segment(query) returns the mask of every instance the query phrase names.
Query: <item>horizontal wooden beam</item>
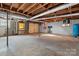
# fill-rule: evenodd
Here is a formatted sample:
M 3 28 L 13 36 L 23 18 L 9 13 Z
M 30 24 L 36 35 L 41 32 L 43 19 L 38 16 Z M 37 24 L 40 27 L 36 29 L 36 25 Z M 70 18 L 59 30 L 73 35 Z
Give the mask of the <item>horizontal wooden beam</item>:
M 19 12 L 16 12 L 8 9 L 2 8 L 0 8 L 0 10 L 5 11 L 11 12 L 12 13 L 16 13 L 24 16 L 28 16 L 28 17 L 30 16 Z
M 61 21 L 65 18 L 60 17 L 62 18 L 58 18 L 48 19 L 44 21 L 50 21 L 48 22 L 54 21 L 52 22 Z

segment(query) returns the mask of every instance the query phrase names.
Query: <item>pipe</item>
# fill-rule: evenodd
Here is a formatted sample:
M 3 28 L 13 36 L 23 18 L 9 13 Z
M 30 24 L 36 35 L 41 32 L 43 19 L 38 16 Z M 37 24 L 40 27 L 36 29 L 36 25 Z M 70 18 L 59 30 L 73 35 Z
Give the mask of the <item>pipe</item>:
M 34 19 L 37 20 L 42 20 L 55 18 L 63 17 L 74 16 L 78 16 L 79 14 L 79 13 L 72 13 L 74 14 L 69 14 L 57 16 L 52 17 L 42 18 Z
M 52 9 L 45 12 L 37 15 L 33 17 L 30 18 L 30 20 L 32 20 L 38 17 L 43 16 L 48 14 L 53 13 L 60 10 L 70 7 L 71 6 L 73 6 L 79 3 L 70 3 L 68 4 L 64 4 Z

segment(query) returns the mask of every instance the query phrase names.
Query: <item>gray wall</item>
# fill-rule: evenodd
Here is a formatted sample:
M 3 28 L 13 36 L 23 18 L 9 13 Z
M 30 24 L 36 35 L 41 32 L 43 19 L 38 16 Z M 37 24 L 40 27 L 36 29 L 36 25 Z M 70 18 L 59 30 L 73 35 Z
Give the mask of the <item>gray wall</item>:
M 48 26 L 52 26 L 51 33 L 54 34 L 55 34 L 68 35 L 72 35 L 72 28 L 73 24 L 79 23 L 79 19 L 74 19 L 76 20 L 71 20 L 71 25 L 66 27 L 64 27 L 62 26 L 63 22 L 62 21 L 58 22 L 52 22 L 48 23 Z M 43 26 L 44 28 L 43 24 L 39 27 L 41 27 L 40 30 L 42 32 L 44 32 L 44 30 Z
M 6 20 L 2 19 L 0 19 L 0 36 L 6 35 L 7 24 Z M 9 26 L 10 29 L 10 20 L 8 24 Z
M 5 36 L 7 31 L 7 23 L 6 20 L 3 19 L 0 19 L 1 21 L 0 21 L 0 36 Z M 8 31 L 9 32 L 9 35 L 13 34 L 13 32 L 15 33 L 16 32 L 15 26 L 16 27 L 15 21 L 11 20 L 8 21 L 8 25 L 10 26 L 8 28 L 9 30 Z M 5 21 L 5 23 L 3 23 Z M 3 22 L 2 21 L 3 20 Z M 1 24 L 2 23 L 2 24 Z
M 48 22 L 44 23 L 43 22 L 40 26 L 40 32 L 47 33 L 48 33 Z M 44 28 L 45 27 L 47 28 Z

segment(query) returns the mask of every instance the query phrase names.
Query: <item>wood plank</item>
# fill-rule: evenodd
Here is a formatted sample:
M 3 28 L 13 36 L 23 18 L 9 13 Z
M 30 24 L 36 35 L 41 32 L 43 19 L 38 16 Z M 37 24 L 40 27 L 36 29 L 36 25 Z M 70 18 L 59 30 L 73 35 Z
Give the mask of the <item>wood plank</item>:
M 24 3 L 16 10 L 18 11 L 26 4 Z
M 29 33 L 34 33 L 34 23 L 29 23 Z
M 33 4 L 27 8 L 26 8 L 24 12 L 23 10 L 23 13 L 27 12 L 29 10 L 37 4 L 35 3 Z
M 13 4 L 12 2 L 10 9 L 11 10 L 13 6 Z
M 1 2 L 1 7 L 2 9 L 3 5 Z
M 37 23 L 29 23 L 29 33 L 38 33 L 39 31 L 39 24 Z
M 47 4 L 42 5 L 35 9 L 28 13 L 28 14 L 32 13 L 37 10 L 43 7 L 49 3 L 45 3 Z
M 58 15 L 63 14 L 70 13 L 69 9 L 63 9 L 65 10 L 57 11 L 56 14 Z M 71 13 L 75 11 L 78 11 L 79 9 L 78 7 L 74 7 L 76 8 L 71 8 Z
M 0 10 L 4 10 L 12 13 L 15 13 L 26 16 L 30 16 L 19 12 L 18 12 L 7 9 L 3 8 L 0 8 Z

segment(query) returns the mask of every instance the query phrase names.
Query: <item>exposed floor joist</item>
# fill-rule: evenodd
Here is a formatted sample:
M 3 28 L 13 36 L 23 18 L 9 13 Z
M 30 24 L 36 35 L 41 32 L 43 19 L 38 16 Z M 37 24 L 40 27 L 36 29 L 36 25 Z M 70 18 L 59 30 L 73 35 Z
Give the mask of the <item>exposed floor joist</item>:
M 24 3 L 16 10 L 18 11 L 26 4 Z
M 1 2 L 1 7 L 2 9 L 3 5 Z
M 59 11 L 55 13 L 58 15 L 65 14 L 70 12 L 70 10 L 65 9 L 66 10 Z M 71 8 L 71 13 L 72 12 L 79 11 L 79 8 Z
M 55 8 L 42 13 L 32 17 L 32 18 L 29 19 L 34 19 L 48 14 L 53 13 L 60 10 L 67 8 L 71 6 L 73 6 L 77 4 L 78 3 L 72 4 L 74 3 L 70 4 L 66 4 L 59 6 Z
M 26 12 L 36 5 L 37 4 L 32 4 L 32 5 L 25 9 L 26 10 L 22 12 L 24 13 Z
M 79 13 L 72 13 L 74 14 L 70 14 L 57 16 L 52 17 L 42 18 L 34 19 L 37 20 L 43 20 L 56 18 L 66 17 L 73 16 L 78 16 L 79 14 Z
M 39 7 L 35 9 L 28 13 L 28 14 L 32 13 L 41 8 L 48 4 L 47 2 L 46 4 L 42 5 Z
M 34 17 L 32 16 L 40 14 L 44 12 L 52 9 L 60 6 L 61 5 L 65 4 L 66 3 L 61 4 L 63 3 L 28 3 L 30 4 L 26 3 L 0 3 L 0 9 L 2 10 L 6 10 L 11 12 L 14 13 L 26 16 L 30 17 Z M 50 12 L 52 13 L 42 16 L 41 16 L 37 18 L 34 19 L 49 17 L 54 16 L 58 16 L 68 14 L 70 14 L 70 7 L 67 8 L 59 10 L 54 13 Z M 78 13 L 79 11 L 79 7 L 78 9 L 79 5 L 79 4 L 77 4 L 71 7 L 71 12 L 74 13 Z
M 1 11 L 6 11 L 19 14 L 24 16 L 28 16 L 28 15 L 21 13 L 10 10 L 4 8 L 0 8 Z
M 13 6 L 13 4 L 11 4 L 10 9 L 11 10 Z
M 55 13 L 57 16 L 62 15 L 68 14 L 71 13 L 69 14 L 79 11 L 79 8 L 77 7 L 73 7 L 75 8 L 71 8 L 71 10 L 67 8 L 63 10 L 58 11 L 54 13 L 49 14 L 41 17 L 40 18 L 46 17 L 50 17 L 54 15 Z

